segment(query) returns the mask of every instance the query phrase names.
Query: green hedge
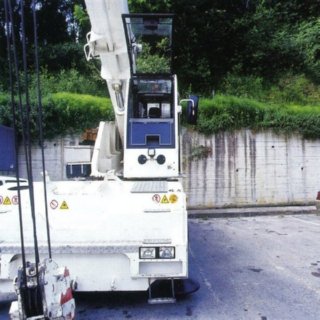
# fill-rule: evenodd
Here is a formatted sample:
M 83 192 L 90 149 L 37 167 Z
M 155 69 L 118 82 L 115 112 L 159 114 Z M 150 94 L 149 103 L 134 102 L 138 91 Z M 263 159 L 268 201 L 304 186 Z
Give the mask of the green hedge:
M 113 110 L 110 99 L 81 94 L 67 93 L 56 93 L 45 99 L 43 104 L 44 114 L 45 131 L 48 132 L 51 137 L 67 133 L 80 132 L 87 128 L 97 127 L 100 121 L 114 120 Z
M 230 96 L 217 95 L 212 99 L 200 99 L 198 123 L 196 127 L 201 133 L 209 134 L 228 129 L 231 130 L 243 128 L 260 129 L 271 129 L 285 133 L 298 133 L 307 138 L 320 138 L 320 106 L 305 106 L 289 104 L 283 105 L 259 102 L 252 99 L 241 98 Z
M 97 127 L 100 121 L 114 120 L 114 115 L 110 99 L 81 94 L 61 92 L 50 95 L 44 98 L 42 102 L 43 110 L 43 120 L 44 136 L 47 138 L 51 138 L 69 133 L 77 133 L 82 131 L 87 128 Z M 5 125 L 12 126 L 12 116 L 10 98 L 5 95 L 0 95 L 0 123 Z M 33 102 L 31 106 L 30 120 L 32 136 L 36 138 L 37 134 L 36 124 L 37 122 L 37 104 Z M 21 128 L 20 121 L 17 127 Z
M 289 104 L 284 105 L 258 102 L 252 99 L 221 95 L 217 95 L 211 99 L 200 98 L 199 117 L 196 129 L 202 133 L 209 134 L 224 130 L 233 130 L 242 128 L 261 129 L 272 129 L 284 133 L 299 133 L 303 136 L 309 138 L 320 138 L 320 106 L 305 106 Z M 51 138 L 69 133 L 78 133 L 83 131 L 84 129 L 98 126 L 99 121 L 106 121 L 115 119 L 110 99 L 81 94 L 67 93 L 62 92 L 49 95 L 43 99 L 43 116 L 44 134 L 46 138 Z M 11 105 L 9 96 L 0 94 L 0 124 L 11 126 L 12 122 Z M 36 104 L 32 104 L 30 121 L 33 136 L 37 137 L 36 125 L 37 121 Z

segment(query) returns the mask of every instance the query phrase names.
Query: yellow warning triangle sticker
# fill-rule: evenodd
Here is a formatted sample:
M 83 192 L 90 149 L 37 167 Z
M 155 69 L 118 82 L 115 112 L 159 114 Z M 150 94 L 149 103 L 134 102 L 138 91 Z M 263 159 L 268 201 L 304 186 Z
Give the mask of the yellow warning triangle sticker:
M 3 205 L 11 205 L 11 202 L 9 197 L 7 196 L 4 200 Z
M 166 195 L 164 195 L 161 200 L 161 203 L 164 204 L 168 204 L 169 202 L 169 201 Z
M 60 209 L 69 209 L 69 208 L 66 201 L 63 201 L 60 207 Z

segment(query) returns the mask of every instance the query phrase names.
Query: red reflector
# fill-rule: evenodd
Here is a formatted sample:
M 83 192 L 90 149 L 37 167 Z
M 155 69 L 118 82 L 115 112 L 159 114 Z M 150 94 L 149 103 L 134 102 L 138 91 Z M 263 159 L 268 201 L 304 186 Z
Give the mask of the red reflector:
M 318 191 L 316 200 L 320 200 L 320 191 Z
M 61 294 L 60 304 L 62 305 L 71 300 L 72 298 L 73 300 L 72 292 L 71 288 L 68 288 L 65 295 L 63 294 Z
M 66 277 L 70 276 L 69 270 L 66 268 L 64 270 L 64 277 Z

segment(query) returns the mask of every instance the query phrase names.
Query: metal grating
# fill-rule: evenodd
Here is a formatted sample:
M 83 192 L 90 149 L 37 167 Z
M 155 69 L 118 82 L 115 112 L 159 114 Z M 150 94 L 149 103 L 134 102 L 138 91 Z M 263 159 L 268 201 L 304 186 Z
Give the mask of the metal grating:
M 139 182 L 135 182 L 131 190 L 132 193 L 164 193 L 168 192 L 168 182 L 166 181 L 137 181 Z

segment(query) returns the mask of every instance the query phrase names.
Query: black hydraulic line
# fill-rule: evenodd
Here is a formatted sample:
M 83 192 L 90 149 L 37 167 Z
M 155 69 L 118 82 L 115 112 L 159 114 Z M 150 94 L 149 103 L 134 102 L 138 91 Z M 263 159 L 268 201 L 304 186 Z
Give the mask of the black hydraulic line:
M 38 245 L 37 232 L 37 228 L 35 210 L 34 191 L 33 180 L 32 165 L 31 148 L 30 125 L 30 104 L 28 84 L 27 58 L 26 37 L 25 25 L 24 4 L 24 0 L 20 0 L 21 31 L 22 41 L 22 54 L 23 58 L 24 80 L 24 84 L 26 104 L 26 115 L 25 120 L 27 135 L 26 134 L 27 154 L 28 161 L 27 172 L 29 183 L 29 191 L 30 205 L 32 221 L 33 231 L 34 247 L 35 261 L 36 279 L 35 296 L 40 298 L 39 300 L 42 301 L 42 294 L 40 285 L 39 270 L 39 262 L 40 262 Z M 41 302 L 38 306 L 38 298 L 34 300 L 35 305 L 30 309 L 37 310 L 37 313 L 43 313 L 43 306 Z
M 29 188 L 30 204 L 33 226 L 34 247 L 35 255 L 35 260 L 37 271 L 36 269 L 38 275 L 39 254 L 37 236 L 37 231 L 35 211 L 34 193 L 33 182 L 32 162 L 31 149 L 30 124 L 30 102 L 28 84 L 27 58 L 26 39 L 25 25 L 24 8 L 24 0 L 20 0 L 21 29 L 22 39 L 22 52 L 23 58 L 24 80 L 24 85 L 26 104 L 26 118 L 25 116 L 26 132 L 27 156 L 29 161 L 28 162 L 27 173 L 29 181 Z
M 22 98 L 21 91 L 21 84 L 19 71 L 18 56 L 17 57 L 16 42 L 14 28 L 13 9 L 12 11 L 11 1 L 7 0 L 7 6 L 9 14 L 9 20 L 11 24 L 11 30 L 12 30 L 11 34 L 12 50 L 14 62 L 14 68 L 17 85 L 18 100 L 20 120 L 22 125 L 22 137 L 26 163 L 27 167 L 29 166 L 28 161 L 26 143 L 25 144 L 26 139 L 26 135 L 24 123 L 23 108 Z
M 21 85 L 19 69 L 18 58 L 16 46 L 16 40 L 15 36 L 13 12 L 11 2 L 11 0 L 7 0 L 6 2 L 9 15 L 9 20 L 11 35 L 10 39 L 11 39 L 14 68 L 15 78 L 17 87 L 18 101 L 20 120 L 23 125 L 24 122 L 23 109 L 21 89 Z M 23 148 L 24 146 L 26 164 L 28 165 L 27 149 L 25 141 L 26 141 L 26 136 L 25 127 L 26 126 L 22 125 L 22 132 Z M 24 290 L 24 303 L 26 308 L 31 306 L 30 302 L 31 298 L 31 294 L 28 290 Z M 25 267 L 22 272 L 23 280 L 22 278 L 24 288 L 27 288 L 26 265 L 25 261 Z M 21 197 L 18 201 L 21 202 Z M 24 245 L 22 249 L 24 252 Z M 22 231 L 23 229 L 23 223 L 22 225 Z
M 8 56 L 9 76 L 9 82 L 11 97 L 11 108 L 12 114 L 13 126 L 15 137 L 15 147 L 16 155 L 15 159 L 16 175 L 18 191 L 18 199 L 19 221 L 19 226 L 21 246 L 22 263 L 23 271 L 23 279 L 25 287 L 26 285 L 26 260 L 24 240 L 23 220 L 22 213 L 21 201 L 20 182 L 20 173 L 18 161 L 18 141 L 17 126 L 16 111 L 14 95 L 13 78 L 13 69 L 12 71 L 13 64 L 11 54 L 11 42 L 10 44 L 12 30 L 12 26 L 13 22 L 11 20 L 11 26 L 9 21 L 8 6 L 7 0 L 4 1 L 5 17 L 6 28 L 7 52 Z
M 36 67 L 37 87 L 38 111 L 38 121 L 39 137 L 39 141 L 41 149 L 42 161 L 43 180 L 44 194 L 44 203 L 45 207 L 46 225 L 47 238 L 48 246 L 48 250 L 49 258 L 52 258 L 51 244 L 50 233 L 50 227 L 49 222 L 47 194 L 46 179 L 46 172 L 45 161 L 44 150 L 43 127 L 43 112 L 41 96 L 40 80 L 39 71 L 39 61 L 37 31 L 37 21 L 35 5 L 35 0 L 33 0 L 32 3 L 33 18 L 34 36 L 35 63 Z
M 21 36 L 23 55 L 23 63 L 25 80 L 24 84 L 26 97 L 26 109 L 23 108 L 22 95 L 22 88 L 20 79 L 18 59 L 14 29 L 13 12 L 11 2 L 10 0 L 4 0 L 8 12 L 9 10 L 8 18 L 11 22 L 7 22 L 7 29 L 13 31 L 9 34 L 12 43 L 9 52 L 11 60 L 11 49 L 13 53 L 14 69 L 19 100 L 19 113 L 22 125 L 22 135 L 26 161 L 26 166 L 29 183 L 29 192 L 31 213 L 33 225 L 35 257 L 35 265 L 36 271 L 35 275 L 37 282 L 35 288 L 29 290 L 26 283 L 27 279 L 26 274 L 27 264 L 25 254 L 25 247 L 23 233 L 23 228 L 22 213 L 20 218 L 21 236 L 22 241 L 21 246 L 23 259 L 22 282 L 25 288 L 22 293 L 24 297 L 23 300 L 25 304 L 26 310 L 31 315 L 43 314 L 42 296 L 42 292 L 39 279 L 39 254 L 37 237 L 35 213 L 33 181 L 31 151 L 31 146 L 30 127 L 29 123 L 30 119 L 30 105 L 28 87 L 27 60 L 26 57 L 26 42 L 24 16 L 24 2 L 20 0 Z M 21 209 L 21 199 L 19 183 L 19 178 L 17 177 L 18 184 L 19 204 Z M 11 67 L 10 75 L 12 76 L 13 71 Z M 12 91 L 13 102 L 14 100 L 14 91 Z M 18 162 L 15 166 L 19 169 Z M 17 174 L 19 177 L 19 172 L 17 170 Z

